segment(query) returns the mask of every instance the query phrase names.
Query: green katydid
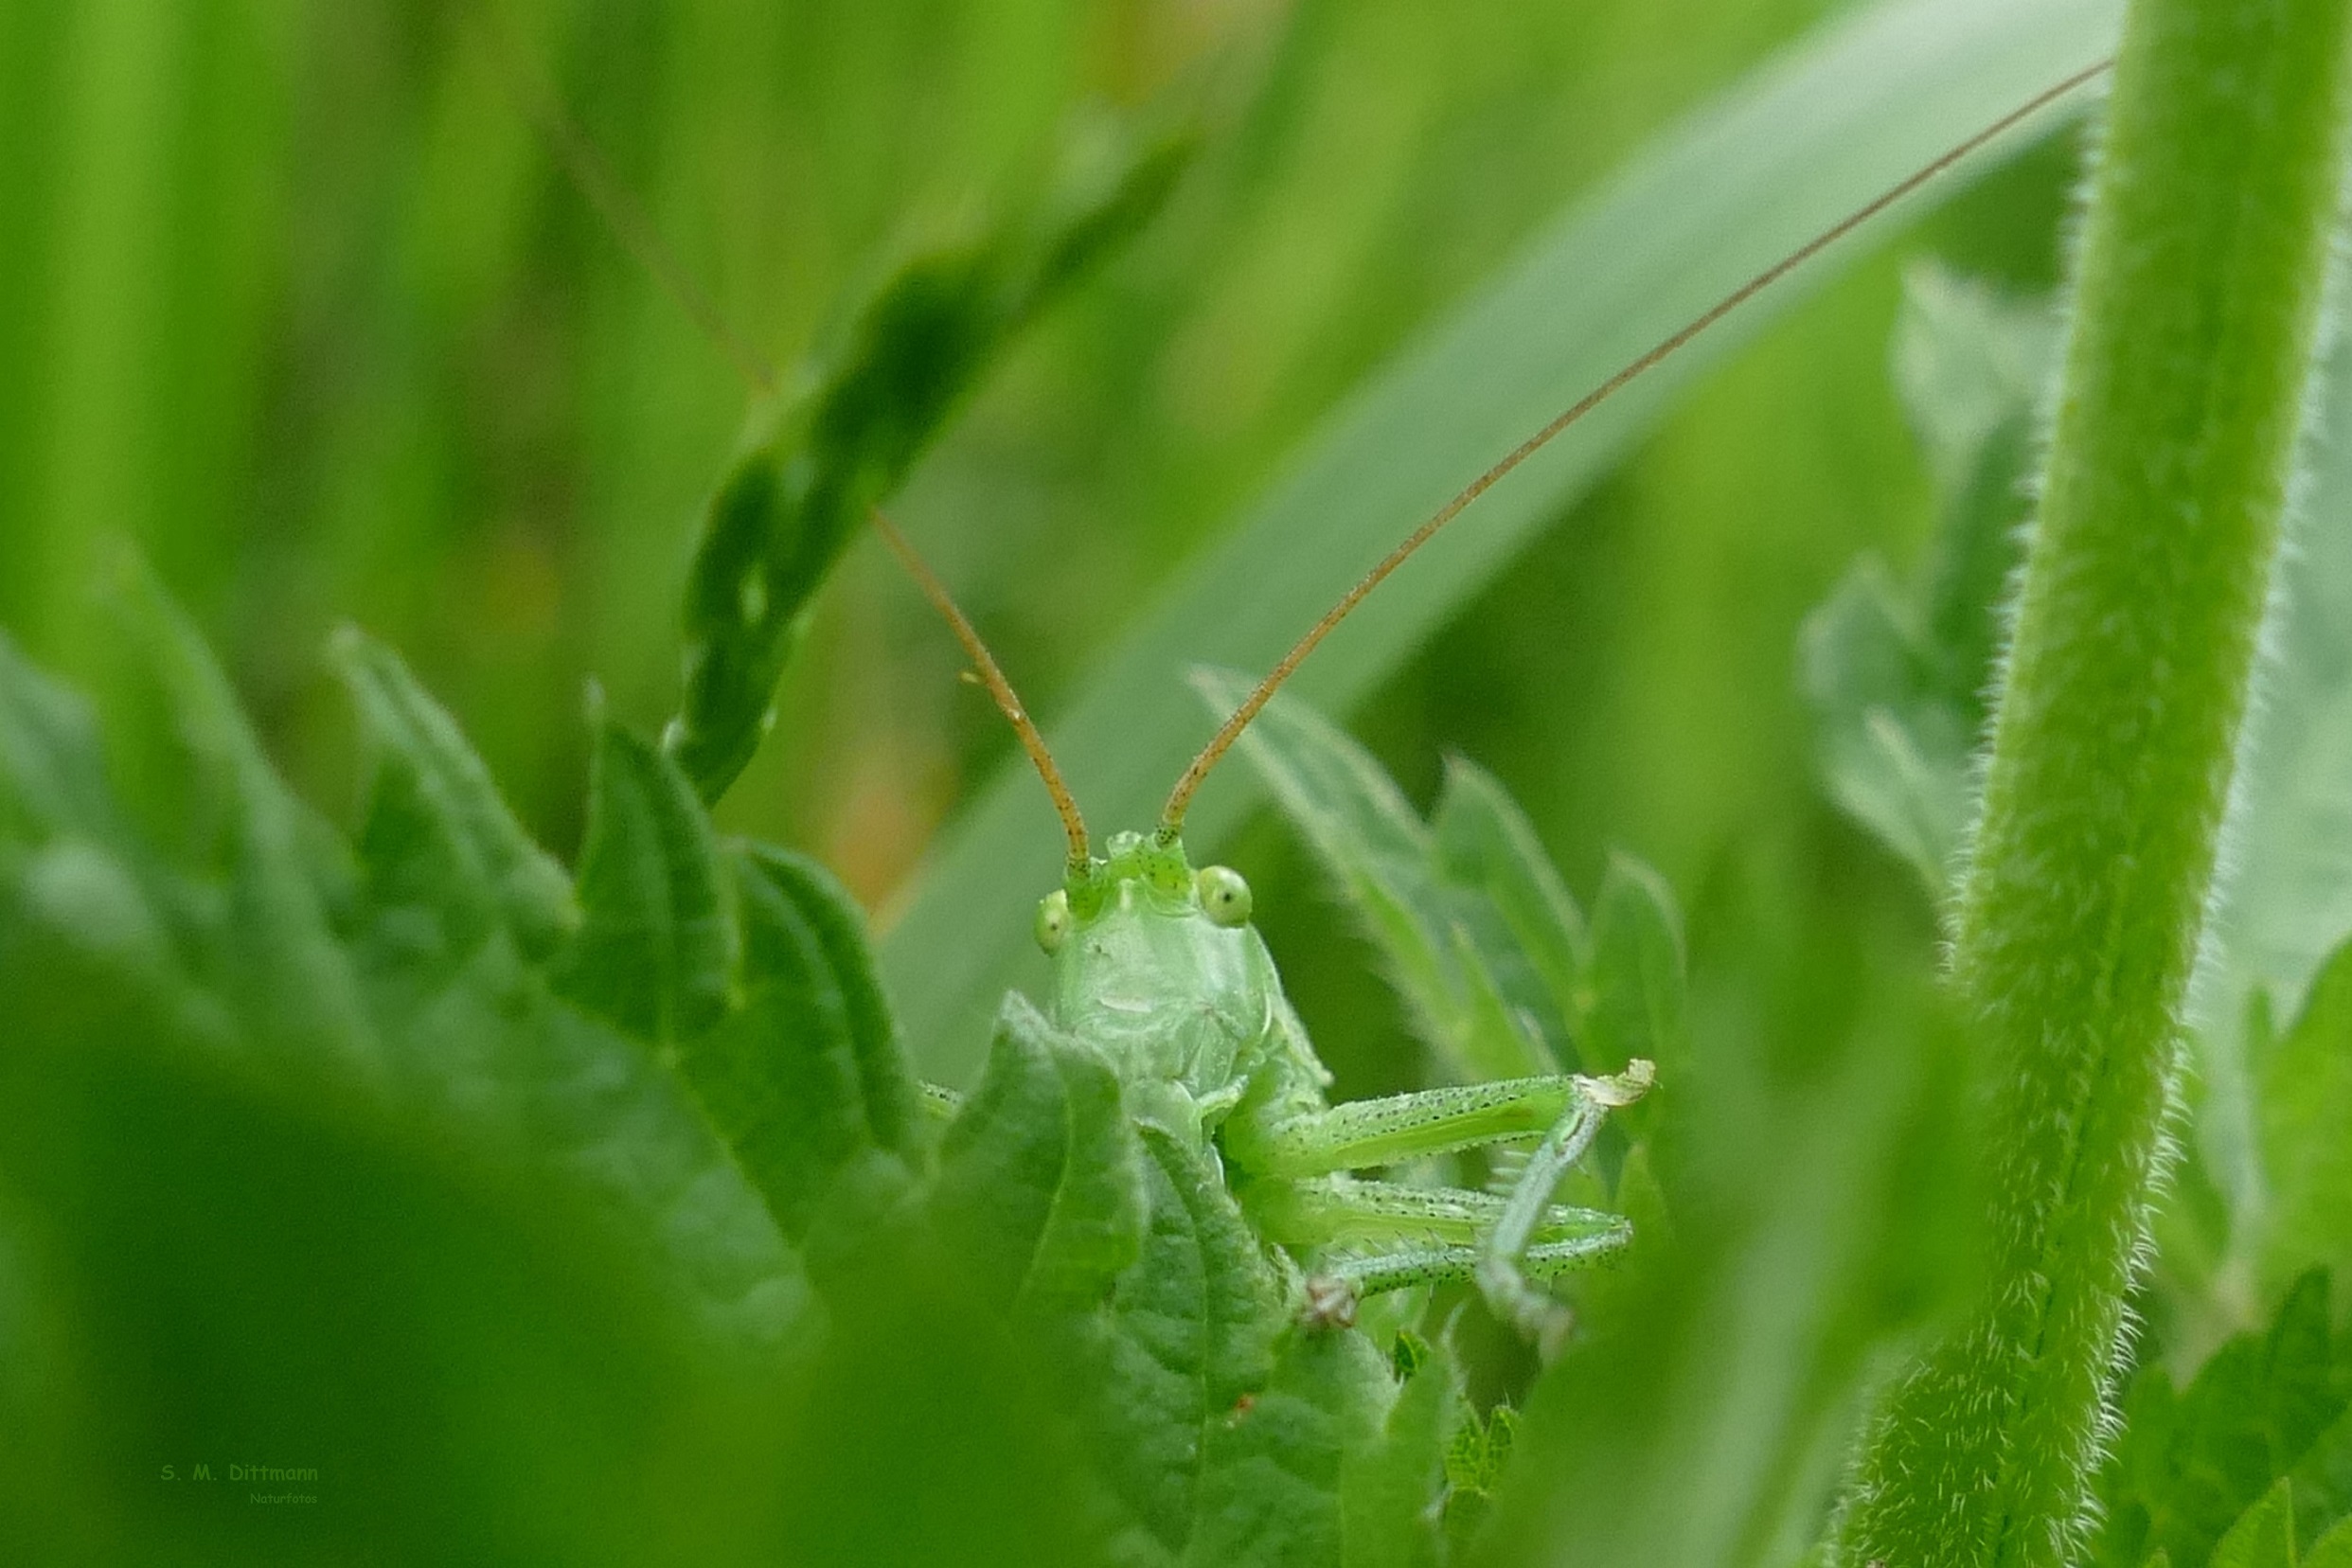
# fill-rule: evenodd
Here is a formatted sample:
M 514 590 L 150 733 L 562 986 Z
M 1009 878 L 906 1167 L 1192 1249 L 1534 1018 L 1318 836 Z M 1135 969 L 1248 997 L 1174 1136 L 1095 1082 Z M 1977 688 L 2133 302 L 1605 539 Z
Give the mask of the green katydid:
M 1101 1050 L 1121 1075 L 1129 1113 L 1201 1152 L 1224 1177 L 1261 1236 L 1303 1259 L 1302 1310 L 1313 1319 L 1351 1320 L 1357 1297 L 1422 1284 L 1475 1282 L 1494 1310 L 1535 1337 L 1552 1338 L 1565 1319 L 1537 1283 L 1625 1247 L 1632 1233 L 1624 1218 L 1550 1202 L 1562 1177 L 1589 1149 L 1608 1111 L 1637 1101 L 1654 1082 L 1654 1064 L 1638 1058 L 1609 1078 L 1564 1074 L 1441 1087 L 1330 1106 L 1323 1094 L 1330 1083 L 1254 925 L 1248 883 L 1231 867 L 1192 865 L 1181 835 L 1192 793 L 1311 650 L 1386 578 L 1502 477 L 1599 404 L 1764 288 L 1977 148 L 2105 71 L 2104 62 L 2068 78 L 1951 149 L 1757 275 L 1587 394 L 1479 475 L 1398 545 L 1315 623 L 1233 712 L 1177 780 L 1153 831 L 1114 833 L 1097 857 L 1078 806 L 1033 722 L 980 637 L 943 585 L 878 508 L 872 522 L 953 629 L 1044 781 L 1069 841 L 1064 882 L 1039 902 L 1036 937 L 1054 965 L 1047 1021 Z M 1363 1180 L 1349 1173 L 1534 1136 L 1541 1139 L 1504 1194 Z
M 1100 1051 L 1121 1076 L 1127 1111 L 1219 1168 L 1261 1236 L 1310 1262 L 1297 1282 L 1302 1311 L 1319 1322 L 1351 1322 L 1358 1297 L 1410 1286 L 1475 1280 L 1497 1310 L 1534 1334 L 1559 1324 L 1558 1308 L 1530 1283 L 1623 1248 L 1631 1229 L 1619 1216 L 1548 1203 L 1560 1178 L 1588 1149 L 1607 1110 L 1637 1100 L 1654 1078 L 1646 1060 L 1611 1078 L 1558 1075 L 1443 1087 L 1332 1106 L 1324 1097 L 1332 1078 L 1318 1059 L 1254 924 L 1248 882 L 1229 866 L 1192 866 L 1180 834 L 1189 795 L 1278 683 L 1233 717 L 1179 782 L 1154 833 L 1117 832 L 1096 857 L 1079 811 L 1042 737 L 983 641 L 928 566 L 879 510 L 873 523 L 953 630 L 1042 777 L 1069 839 L 1065 882 L 1039 902 L 1035 935 L 1054 966 L 1046 1022 Z M 1346 1173 L 1531 1136 L 1542 1139 L 1506 1195 L 1358 1179 Z
M 1621 1216 L 1553 1203 L 1560 1180 L 1588 1151 L 1609 1111 L 1637 1101 L 1655 1079 L 1651 1063 L 1636 1059 L 1614 1076 L 1553 1075 L 1448 1086 L 1332 1106 L 1325 1096 L 1330 1080 L 1252 921 L 1249 885 L 1230 867 L 1192 865 L 1181 837 L 1187 805 L 1203 780 L 1314 647 L 1393 572 L 1499 480 L 1595 408 L 1750 298 L 1960 160 L 2105 71 L 2104 62 L 2065 79 L 1951 149 L 1755 276 L 1595 388 L 1480 474 L 1387 555 L 1314 624 L 1241 703 L 1177 781 L 1153 830 L 1113 834 L 1100 856 L 1040 733 L 987 648 L 942 583 L 877 508 L 870 519 L 948 622 L 1046 784 L 1069 842 L 1064 882 L 1040 901 L 1035 934 L 1054 965 L 1045 1023 L 1097 1051 L 1118 1075 L 1127 1114 L 1194 1152 L 1222 1179 L 1260 1237 L 1297 1265 L 1289 1271 L 1299 1311 L 1313 1323 L 1350 1322 L 1359 1297 L 1426 1284 L 1473 1281 L 1498 1313 L 1537 1338 L 1552 1339 L 1565 1318 L 1539 1282 L 1626 1247 L 1632 1228 Z M 1533 1139 L 1534 1149 L 1502 1193 L 1407 1185 L 1352 1175 L 1429 1156 Z M 739 364 L 744 359 L 642 223 L 615 223 L 622 237 Z M 581 138 L 568 129 L 554 138 L 575 175 L 608 212 L 618 199 Z M 731 561 L 722 609 L 767 601 L 766 578 Z M 771 682 L 780 644 L 772 633 L 753 661 Z M 697 779 L 716 793 L 740 765 L 739 757 Z M 697 737 L 675 727 L 665 742 L 691 762 Z M 951 1115 L 957 1098 L 936 1090 L 932 1104 Z M 770 379 L 755 365 L 746 375 L 763 392 Z M 714 538 L 732 503 L 722 490 Z M 1017 993 L 1007 1007 L 1035 1012 Z

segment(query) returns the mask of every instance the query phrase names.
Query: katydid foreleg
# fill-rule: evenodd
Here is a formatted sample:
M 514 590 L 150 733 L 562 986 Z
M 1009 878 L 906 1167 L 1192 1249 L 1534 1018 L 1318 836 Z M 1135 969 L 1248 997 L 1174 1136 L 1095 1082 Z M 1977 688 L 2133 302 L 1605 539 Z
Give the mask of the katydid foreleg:
M 1637 1060 L 1614 1078 L 1560 1076 L 1448 1087 L 1275 1116 L 1246 1107 L 1226 1126 L 1223 1139 L 1246 1209 L 1268 1237 L 1294 1248 L 1339 1253 L 1319 1272 L 1361 1296 L 1422 1284 L 1475 1281 L 1497 1312 L 1535 1336 L 1556 1337 L 1562 1313 L 1534 1283 L 1626 1245 L 1632 1232 L 1621 1217 L 1551 1203 L 1557 1184 L 1589 1149 L 1608 1110 L 1638 1100 L 1655 1077 L 1648 1061 Z M 1496 1143 L 1540 1131 L 1543 1137 L 1505 1197 L 1455 1188 L 1426 1189 L 1352 1179 L 1337 1173 Z

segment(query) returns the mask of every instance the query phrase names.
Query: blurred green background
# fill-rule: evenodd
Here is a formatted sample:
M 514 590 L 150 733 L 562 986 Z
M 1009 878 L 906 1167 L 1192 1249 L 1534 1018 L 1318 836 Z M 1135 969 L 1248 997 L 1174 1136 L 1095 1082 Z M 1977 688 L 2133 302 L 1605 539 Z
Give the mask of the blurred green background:
M 646 730 L 674 697 L 677 603 L 696 511 L 735 440 L 745 395 L 733 371 L 581 201 L 514 98 L 550 85 L 739 331 L 786 363 L 894 242 L 1036 166 L 1069 111 L 1207 77 L 1220 117 L 1171 213 L 1012 356 L 924 468 L 902 509 L 1040 712 L 1353 383 L 1651 134 L 1833 9 L 1820 4 L 1362 5 L 501 5 L 490 32 L 469 6 L 22 0 L 0 26 L 0 618 L 48 663 L 83 667 L 94 541 L 133 537 L 219 646 L 283 763 L 312 798 L 339 810 L 353 789 L 347 716 L 318 660 L 325 631 L 349 617 L 400 648 L 458 716 L 532 826 L 565 851 L 579 830 L 589 681 Z M 1736 906 L 1835 955 L 1893 918 L 1923 956 L 1928 930 L 1884 862 L 1819 803 L 1789 674 L 1796 623 L 1865 544 L 1906 560 L 1927 521 L 1926 488 L 1883 372 L 1904 258 L 1927 251 L 2020 289 L 2048 285 L 2073 150 L 2051 145 L 1922 223 L 1719 372 L 1626 468 L 1363 709 L 1359 728 L 1411 788 L 1433 786 L 1444 748 L 1479 757 L 1521 794 L 1577 887 L 1622 843 L 1658 864 L 1700 916 Z M 726 801 L 727 825 L 817 851 L 876 909 L 902 885 L 941 819 L 1010 745 L 921 603 L 871 547 L 836 582 L 782 696 L 783 733 Z M 1271 937 L 1331 1053 L 1381 1078 L 1385 1003 L 1278 834 L 1243 846 Z
M 220 651 L 276 757 L 309 797 L 347 822 L 358 769 L 346 700 L 326 676 L 324 638 L 348 618 L 396 647 L 454 713 L 526 821 L 567 858 L 577 846 L 597 684 L 648 734 L 674 702 L 680 592 L 701 507 L 739 435 L 746 394 L 727 361 L 575 190 L 516 102 L 543 84 L 603 151 L 686 268 L 748 338 L 788 363 L 892 245 L 1034 169 L 1078 105 L 1135 104 L 1186 81 L 1218 107 L 1171 209 L 990 375 L 899 508 L 1031 704 L 1048 717 L 1147 603 L 1351 388 L 1659 132 L 1840 8 L 1812 2 L 462 4 L 11 0 L 0 8 L 0 623 L 40 661 L 80 676 L 103 663 L 95 563 L 128 537 Z M 1694 1217 L 1684 1272 L 1660 1276 L 1684 1403 L 1652 1408 L 1608 1382 L 1577 1385 L 1625 1416 L 1591 1429 L 1587 1493 L 1614 1484 L 1611 1462 L 1678 1496 L 1690 1455 L 1755 1454 L 1746 1475 L 1713 1474 L 1756 1561 L 1803 1540 L 1836 1460 L 1861 1357 L 1919 1310 L 1898 1202 L 1871 1210 L 1910 1107 L 1952 1098 L 1929 1039 L 1934 929 L 1910 873 L 1822 798 L 1793 684 L 1798 624 L 1865 547 L 1915 558 L 1931 522 L 1929 481 L 1893 398 L 1887 348 L 1907 264 L 1922 255 L 2022 293 L 2054 282 L 2065 197 L 2079 160 L 2060 136 L 1919 220 L 1741 352 L 1354 716 L 1354 729 L 1424 802 L 1449 749 L 1480 760 L 1526 806 L 1572 887 L 1586 894 L 1624 846 L 1665 873 L 1688 919 L 1699 1047 L 1714 1069 L 1705 1162 L 1724 1211 Z M 779 734 L 725 800 L 722 823 L 813 851 L 884 919 L 956 804 L 1011 754 L 1001 721 L 955 674 L 961 660 L 882 554 L 861 544 L 829 590 L 781 695 Z M 1345 1095 L 1418 1080 L 1419 1052 L 1316 871 L 1269 816 L 1223 857 L 1244 868 L 1292 995 Z

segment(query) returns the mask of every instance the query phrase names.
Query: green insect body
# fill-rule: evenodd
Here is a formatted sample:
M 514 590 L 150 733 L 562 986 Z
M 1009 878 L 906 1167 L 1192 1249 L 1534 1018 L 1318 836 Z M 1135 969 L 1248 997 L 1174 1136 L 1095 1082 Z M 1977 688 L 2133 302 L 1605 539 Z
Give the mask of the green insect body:
M 1448 1087 L 1332 1106 L 1325 1097 L 1332 1077 L 1318 1058 L 1255 925 L 1246 882 L 1226 866 L 1192 867 L 1179 838 L 1121 832 L 1041 902 L 1037 931 L 1054 967 L 1047 1022 L 1100 1052 L 1120 1076 L 1128 1114 L 1194 1151 L 1223 1180 L 1258 1234 L 1299 1262 L 1294 1290 L 1307 1316 L 1345 1322 L 1358 1297 L 1417 1285 L 1475 1280 L 1496 1309 L 1535 1335 L 1554 1336 L 1564 1319 L 1536 1282 L 1624 1248 L 1631 1226 L 1617 1215 L 1549 1203 L 1559 1178 L 1588 1149 L 1608 1109 L 1638 1099 L 1653 1077 L 1646 1060 L 1609 1079 L 1559 1075 Z M 1510 1140 L 1541 1139 L 1507 1195 L 1361 1179 L 1348 1173 Z

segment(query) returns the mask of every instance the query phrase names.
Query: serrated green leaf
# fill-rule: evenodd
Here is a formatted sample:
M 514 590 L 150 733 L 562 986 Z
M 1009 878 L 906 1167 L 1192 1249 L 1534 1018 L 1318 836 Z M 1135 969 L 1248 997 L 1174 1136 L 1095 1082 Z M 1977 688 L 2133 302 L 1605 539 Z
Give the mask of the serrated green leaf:
M 2124 1431 L 2101 1480 L 2104 1524 L 2094 1558 L 2101 1564 L 2124 1568 L 2161 1547 L 2177 1562 L 2204 1562 L 2236 1520 L 2299 1466 L 2345 1410 L 2347 1390 L 2339 1386 L 2333 1367 L 2326 1274 L 2314 1270 L 2290 1290 L 2266 1335 L 2238 1335 L 2214 1353 L 2185 1390 L 2178 1394 L 2160 1366 L 2143 1369 L 2126 1399 Z
M 1351 1507 L 1351 1477 L 1364 1467 L 1381 1468 L 1386 1420 L 1397 1393 L 1384 1360 L 1363 1335 L 1292 1326 L 1276 1344 L 1271 1375 L 1241 1419 L 1209 1427 L 1197 1521 L 1184 1561 L 1197 1566 L 1416 1561 L 1414 1540 L 1353 1541 L 1353 1526 L 1370 1529 L 1387 1517 L 1398 1499 L 1367 1476 L 1361 1517 Z M 1433 1492 L 1439 1467 L 1434 1441 L 1420 1460 Z
M 1582 1059 L 1574 1029 L 1583 1011 L 1582 980 L 1590 958 L 1584 920 L 1525 815 L 1493 776 L 1464 757 L 1448 758 L 1444 786 L 1430 823 L 1436 855 L 1446 880 L 1477 895 L 1454 900 L 1453 910 L 1476 934 L 1471 942 L 1491 971 L 1496 989 L 1522 1017 L 1533 1018 L 1555 1065 L 1578 1065 Z M 1591 1072 L 1606 1070 L 1583 1061 Z
M 2352 943 L 2338 948 L 2313 981 L 2296 1023 L 2252 1064 L 2259 1081 L 2260 1151 L 2270 1191 L 2258 1234 L 2258 1274 L 2267 1284 L 2314 1262 L 2329 1266 L 2341 1277 L 2352 1277 L 2352 1140 L 2345 1133 L 2352 1125 Z
M 676 1077 L 603 1018 L 580 1011 L 534 974 L 476 974 L 411 1020 L 411 1050 L 421 1041 L 471 1042 L 470 1080 L 490 1096 L 528 1157 L 572 1173 L 631 1215 L 632 1236 L 667 1261 L 667 1273 L 708 1328 L 725 1339 L 791 1357 L 807 1353 L 823 1321 L 802 1259 L 793 1251 L 738 1158 L 721 1141 Z
M 1213 1436 L 1223 1425 L 1249 1421 L 1271 1371 L 1274 1341 L 1282 1328 L 1283 1293 L 1272 1266 L 1221 1181 L 1200 1159 L 1155 1127 L 1139 1124 L 1146 1224 L 1140 1252 L 1086 1333 L 1081 1423 L 1091 1436 L 1105 1488 L 1127 1523 L 1122 1561 L 1182 1562 L 1199 1533 L 1212 1487 Z
M 1345 1568 L 1413 1568 L 1440 1560 L 1433 1501 L 1441 1491 L 1449 1435 L 1464 1404 L 1451 1356 L 1424 1346 L 1424 1358 L 1395 1393 L 1380 1435 L 1350 1452 L 1343 1467 L 1343 1563 Z
M 338 1096 L 365 1092 L 385 1123 L 427 1142 L 456 1140 L 593 1192 L 705 1326 L 737 1344 L 806 1348 L 811 1293 L 799 1264 L 692 1104 L 638 1042 L 558 1000 L 526 949 L 568 902 L 550 865 L 510 822 L 454 728 L 384 654 L 355 650 L 354 684 L 383 749 L 362 848 L 342 907 L 331 907 L 315 870 L 341 845 L 303 841 L 316 824 L 286 793 L 207 666 L 186 668 L 203 650 L 185 640 L 168 651 L 183 668 L 151 672 L 158 688 L 188 684 L 203 745 L 221 770 L 209 780 L 190 776 L 183 811 L 221 796 L 221 777 L 242 777 L 246 810 L 276 831 L 276 929 L 319 949 L 305 962 L 370 1044 L 366 1071 L 298 1036 L 274 1046 L 291 1078 Z M 238 881 L 262 879 L 249 852 L 199 856 L 177 872 L 114 807 L 103 781 L 82 767 L 76 818 L 112 834 L 106 847 L 78 836 L 45 845 L 0 882 L 0 961 L 36 972 L 67 960 L 94 965 L 169 1019 L 182 1038 L 241 1052 L 278 1040 L 285 942 L 265 920 L 234 929 L 258 894 L 238 895 Z M 0 671 L 18 693 L 39 678 L 20 664 Z
M 2352 1517 L 2339 1522 L 2319 1538 L 2303 1557 L 2301 1568 L 2352 1568 Z
M 376 757 L 358 851 L 363 862 L 377 874 L 366 891 L 380 934 L 435 941 L 447 961 L 459 961 L 494 925 L 509 932 L 526 956 L 544 956 L 579 920 L 567 875 L 524 830 L 453 721 L 415 682 L 397 654 L 348 627 L 335 638 L 333 655 Z M 385 879 L 394 873 L 415 880 L 409 886 Z
M 1417 1031 L 1452 1072 L 1470 1077 L 1517 1077 L 1556 1070 L 1527 1008 L 1511 1007 L 1478 942 L 1478 929 L 1458 916 L 1463 894 L 1446 882 L 1436 839 L 1375 758 L 1300 701 L 1277 697 L 1242 734 L 1238 748 L 1266 781 L 1285 813 L 1305 838 L 1376 946 Z M 1229 671 L 1199 670 L 1193 683 L 1219 713 L 1231 713 L 1254 684 Z M 1524 971 L 1528 967 L 1501 915 L 1480 889 L 1481 920 L 1490 935 L 1506 939 L 1509 956 Z M 1568 1033 L 1566 1020 L 1556 1020 L 1556 1032 Z
M 189 971 L 238 1017 L 247 1045 L 291 1058 L 328 1058 L 363 1076 L 382 1067 L 380 1046 L 358 1000 L 362 988 L 333 927 L 335 906 L 348 897 L 351 871 L 342 842 L 286 789 L 244 719 L 233 691 L 192 626 L 140 566 L 127 562 L 115 585 L 126 688 L 152 705 L 139 713 L 151 725 L 120 721 L 112 727 L 116 757 L 126 759 L 149 810 L 133 813 L 146 856 L 161 860 L 183 891 L 165 917 Z
M 732 1005 L 739 935 L 713 829 L 683 773 L 668 756 L 609 722 L 599 726 L 593 764 L 588 824 L 577 879 L 581 925 L 556 967 L 563 993 L 658 1047 L 669 1049 L 718 1021 Z
M 1160 1130 L 1140 1126 L 1149 1221 L 1141 1254 L 1098 1310 L 1078 1326 L 1083 1424 L 1115 1512 L 1126 1518 L 1119 1560 L 1221 1568 L 1235 1563 L 1407 1564 L 1434 1560 L 1431 1519 L 1449 1421 L 1458 1397 L 1450 1362 L 1433 1349 L 1400 1394 L 1387 1360 L 1360 1333 L 1302 1329 L 1291 1324 L 1284 1283 L 1214 1169 Z
M 566 879 L 513 819 L 451 719 L 419 689 L 391 652 L 347 633 L 336 653 L 378 757 L 359 848 L 363 886 L 357 941 L 365 957 L 369 999 L 404 1092 L 463 1119 L 472 1131 L 584 1181 L 615 1207 L 685 1291 L 698 1315 L 728 1339 L 805 1349 L 814 1322 L 806 1274 L 744 1177 L 686 1094 L 645 1048 L 655 1009 L 647 1007 L 633 1040 L 627 1008 L 620 1019 L 558 995 L 543 967 L 565 930 L 579 924 Z M 610 879 L 615 860 L 702 846 L 709 835 L 690 796 L 654 794 L 662 764 L 650 752 L 620 736 L 600 769 L 613 787 L 604 798 L 626 821 L 605 824 L 599 875 Z M 648 953 L 616 932 L 611 902 L 600 912 L 608 967 L 593 998 L 615 997 L 639 972 L 668 976 L 663 953 Z M 669 938 L 668 905 L 643 922 L 648 940 Z M 655 820 L 666 798 L 673 815 Z
M 705 800 L 715 801 L 747 763 L 763 733 L 776 680 L 799 635 L 810 602 L 872 508 L 900 486 L 916 458 L 1012 337 L 1160 207 L 1190 152 L 1188 135 L 1096 122 L 1073 140 L 1063 171 L 1041 200 L 970 235 L 902 261 L 849 313 L 836 341 L 799 369 L 786 391 L 754 408 L 743 448 L 710 502 L 686 592 L 684 697 L 663 742 Z
M 2296 1559 L 2290 1482 L 2282 1478 L 2229 1527 L 2208 1559 L 2208 1568 L 2296 1568 Z
M 727 860 L 738 890 L 744 946 L 741 1005 L 682 1046 L 678 1066 L 789 1238 L 800 1242 L 829 1204 L 835 1226 L 853 1229 L 870 1221 L 876 1204 L 905 1188 L 913 1177 L 912 1086 L 879 996 L 873 992 L 854 914 L 829 878 L 785 851 L 755 846 L 733 850 Z
M 769 892 L 789 902 L 807 925 L 840 990 L 866 1122 L 879 1147 L 905 1156 L 918 1149 L 923 1126 L 920 1085 L 911 1073 L 899 1031 L 879 982 L 862 912 L 846 888 L 825 867 L 805 856 L 762 845 L 749 843 L 736 850 L 739 878 L 758 877 Z
M 930 1209 L 939 1228 L 962 1253 L 979 1298 L 1002 1311 L 1050 1317 L 1098 1305 L 1142 1248 L 1147 1203 L 1135 1135 L 1124 1113 L 1118 1078 L 1097 1051 L 1049 1025 L 1024 997 L 1007 996 L 987 1072 L 944 1139 Z
M 1584 1032 L 1588 1060 L 1596 1071 L 1616 1072 L 1631 1058 L 1644 1057 L 1671 1065 L 1682 1060 L 1685 1024 L 1685 987 L 1682 926 L 1671 892 L 1659 874 L 1629 856 L 1613 852 L 1594 906 Z
M 2046 304 L 2009 301 L 1931 264 L 1910 273 L 1894 353 L 1898 387 L 1928 457 L 1938 493 L 1937 528 L 1915 581 L 1899 585 L 1877 558 L 1863 558 L 1806 624 L 1801 640 L 1800 684 L 1818 719 L 1817 765 L 1832 801 L 1914 867 L 1933 899 L 1943 899 L 1973 797 L 1971 768 L 1999 643 L 2002 595 L 2020 560 L 2032 438 L 2046 380 L 2056 365 L 2058 325 Z

